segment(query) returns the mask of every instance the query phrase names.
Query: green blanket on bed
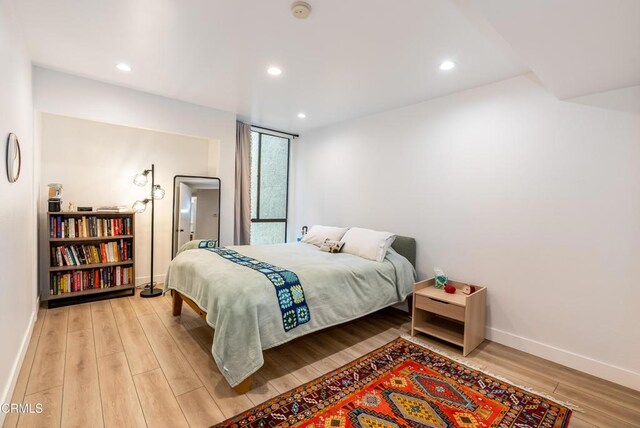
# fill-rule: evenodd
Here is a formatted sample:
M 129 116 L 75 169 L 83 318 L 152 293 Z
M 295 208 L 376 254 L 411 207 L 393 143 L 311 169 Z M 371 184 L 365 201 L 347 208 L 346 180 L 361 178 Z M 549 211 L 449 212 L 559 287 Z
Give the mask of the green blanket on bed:
M 304 289 L 305 299 L 312 316 L 308 322 L 288 331 L 283 328 L 282 315 L 273 285 L 264 274 L 228 260 L 206 249 L 198 249 L 198 241 L 192 241 L 184 246 L 169 266 L 164 290 L 176 289 L 196 302 L 207 314 L 207 321 L 215 330 L 212 354 L 220 370 L 231 386 L 235 386 L 263 365 L 262 350 L 273 347 L 314 331 L 351 320 L 404 300 L 411 291 L 416 272 L 408 261 L 391 249 L 382 264 L 345 253 L 334 254 L 323 252 L 313 245 L 303 243 L 226 247 L 243 255 L 296 273 Z

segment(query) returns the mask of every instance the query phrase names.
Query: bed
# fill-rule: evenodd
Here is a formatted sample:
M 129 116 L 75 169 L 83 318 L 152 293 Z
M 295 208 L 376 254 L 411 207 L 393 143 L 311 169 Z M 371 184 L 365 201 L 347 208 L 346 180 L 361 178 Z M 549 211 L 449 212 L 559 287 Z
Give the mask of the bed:
M 206 241 L 193 241 L 184 245 L 169 266 L 164 288 L 165 293 L 171 291 L 173 298 L 173 316 L 179 316 L 184 301 L 215 329 L 212 354 L 221 373 L 238 394 L 251 389 L 251 375 L 264 364 L 262 350 L 274 347 L 314 331 L 352 320 L 405 300 L 411 294 L 415 276 L 415 239 L 398 236 L 382 262 L 375 262 L 351 254 L 322 252 L 314 244 L 298 243 L 211 248 Z

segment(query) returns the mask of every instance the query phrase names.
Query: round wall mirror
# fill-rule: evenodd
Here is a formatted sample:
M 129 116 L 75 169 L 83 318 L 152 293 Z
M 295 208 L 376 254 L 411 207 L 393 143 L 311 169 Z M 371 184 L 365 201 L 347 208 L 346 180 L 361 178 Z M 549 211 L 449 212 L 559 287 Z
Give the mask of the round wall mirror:
M 7 174 L 9 182 L 12 183 L 17 181 L 19 177 L 21 168 L 21 154 L 19 142 L 17 137 L 14 133 L 10 133 L 7 140 L 6 161 Z

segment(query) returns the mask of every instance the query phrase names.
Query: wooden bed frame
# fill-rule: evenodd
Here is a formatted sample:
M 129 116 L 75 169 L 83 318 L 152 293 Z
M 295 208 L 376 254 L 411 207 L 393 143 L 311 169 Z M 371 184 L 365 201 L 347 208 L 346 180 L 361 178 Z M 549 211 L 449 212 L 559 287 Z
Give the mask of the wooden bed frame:
M 398 236 L 392 246 L 398 253 L 407 258 L 415 268 L 416 252 L 416 244 L 415 239 L 407 237 Z M 202 319 L 206 321 L 207 312 L 203 310 L 192 300 L 186 296 L 175 290 L 171 289 L 171 294 L 173 298 L 173 316 L 180 316 L 181 314 L 183 301 L 187 303 Z M 251 389 L 252 383 L 252 376 L 249 376 L 239 384 L 231 388 L 238 394 L 245 394 Z M 409 308 L 412 308 L 413 295 L 411 294 L 407 297 L 409 305 Z

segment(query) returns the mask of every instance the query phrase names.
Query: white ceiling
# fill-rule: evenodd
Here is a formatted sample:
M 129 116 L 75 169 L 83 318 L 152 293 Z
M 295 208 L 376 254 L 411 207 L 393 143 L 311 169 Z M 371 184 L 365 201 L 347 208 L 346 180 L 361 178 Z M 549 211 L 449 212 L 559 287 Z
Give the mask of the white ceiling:
M 295 20 L 289 11 L 291 0 L 14 0 L 35 64 L 189 102 L 237 113 L 242 120 L 272 128 L 297 132 L 433 98 L 532 71 L 557 97 L 568 98 L 640 84 L 640 0 L 359 0 L 308 0 L 314 9 L 307 20 Z M 446 58 L 458 63 L 454 70 L 442 73 L 437 66 Z M 274 79 L 265 72 L 271 64 L 283 68 L 283 75 Z M 117 62 L 129 63 L 134 71 L 124 74 L 114 67 Z M 308 117 L 302 121 L 296 116 L 303 111 Z
M 466 6 L 475 8 L 500 35 L 506 40 L 549 90 L 561 99 L 565 99 L 640 85 L 640 0 L 456 0 Z
M 309 0 L 314 10 L 307 20 L 296 20 L 289 12 L 291 0 L 25 0 L 13 0 L 23 25 L 31 55 L 35 64 L 210 107 L 236 112 L 241 118 L 263 126 L 297 132 L 455 92 L 521 74 L 529 70 L 508 49 L 496 43 L 475 25 L 450 0 Z M 450 72 L 441 72 L 437 67 L 443 59 L 452 59 L 459 65 Z M 283 75 L 275 79 L 266 74 L 266 68 L 274 63 L 283 69 Z M 117 62 L 128 62 L 134 70 L 126 75 L 114 68 Z M 297 119 L 297 112 L 307 113 L 306 120 Z

